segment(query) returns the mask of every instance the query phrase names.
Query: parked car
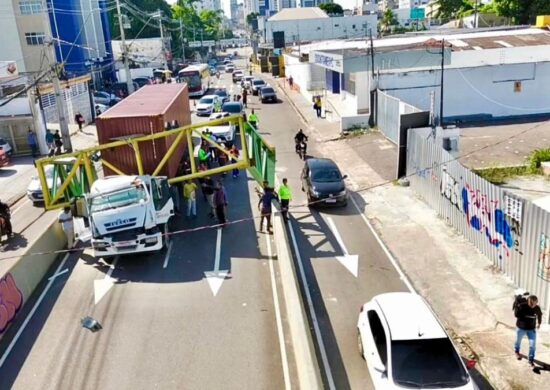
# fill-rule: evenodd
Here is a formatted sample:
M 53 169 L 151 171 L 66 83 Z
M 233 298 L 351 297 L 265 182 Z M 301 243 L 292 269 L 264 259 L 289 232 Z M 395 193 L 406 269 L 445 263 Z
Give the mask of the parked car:
M 305 191 L 307 195 L 308 205 L 313 206 L 329 205 L 342 206 L 346 206 L 348 196 L 345 183 L 347 176 L 343 176 L 335 162 L 329 159 L 321 158 L 311 158 L 306 161 L 301 175 L 302 185 L 302 191 Z
M 266 86 L 266 87 L 260 89 L 259 92 L 259 96 L 263 104 L 269 101 L 273 102 L 277 102 L 278 101 L 276 93 L 274 89 L 270 86 Z
M 251 86 L 253 95 L 258 95 L 260 89 L 268 85 L 266 83 L 264 80 L 260 79 L 253 79 L 251 83 Z
M 0 150 L 1 150 L 6 153 L 7 156 L 11 156 L 13 154 L 13 150 L 11 146 L 4 138 L 0 138 Z
M 359 352 L 366 362 L 375 389 L 443 389 L 472 390 L 477 389 L 466 367 L 447 333 L 423 298 L 416 294 L 405 292 L 379 294 L 361 307 L 357 324 Z M 474 366 L 469 361 L 468 366 Z
M 119 99 L 125 98 L 129 95 L 127 83 L 125 82 L 119 82 L 114 84 L 111 88 L 111 92 Z M 133 88 L 134 92 L 138 90 L 139 89 L 139 85 L 137 83 L 133 82 Z M 112 105 L 115 103 L 111 104 Z
M 0 168 L 5 166 L 10 164 L 8 163 L 10 162 L 9 157 L 6 152 L 3 151 L 5 150 L 0 149 Z
M 208 127 L 208 130 L 216 137 L 218 141 L 222 141 L 228 143 L 229 145 L 234 141 L 235 137 L 236 130 L 236 126 L 232 124 L 225 125 L 215 126 Z
M 254 76 L 247 75 L 249 76 L 244 76 L 243 80 L 241 82 L 241 87 L 249 89 L 251 88 L 251 84 L 254 78 Z
M 95 91 L 94 90 L 93 95 L 94 104 L 101 104 L 109 106 L 111 106 L 117 103 L 122 100 L 122 99 L 118 97 L 111 93 L 104 91 Z
M 226 102 L 229 102 L 230 98 L 229 94 L 225 88 L 219 88 L 221 89 L 217 89 L 214 93 L 216 95 L 221 99 L 222 104 Z
M 106 105 L 102 104 L 95 104 L 94 108 L 95 108 L 96 112 L 96 116 L 97 116 L 97 112 L 98 110 L 100 115 L 101 114 L 108 110 L 110 107 Z
M 35 204 L 40 203 L 44 201 L 41 183 L 38 176 L 33 176 L 27 188 L 27 197 Z M 54 181 L 54 165 L 47 165 L 44 169 L 47 184 L 50 189 L 53 187 Z M 73 163 L 76 159 L 73 157 L 57 160 L 60 161 L 64 161 L 68 163 Z M 57 177 L 56 184 L 59 187 L 62 183 L 61 178 Z M 66 172 L 69 173 L 71 169 L 71 165 L 65 165 Z M 61 197 L 63 198 L 63 194 Z
M 139 88 L 140 88 L 146 85 L 152 84 L 152 79 L 148 77 L 137 77 L 133 79 L 133 82 L 137 84 Z
M 239 70 L 235 70 L 232 75 L 232 80 L 235 84 L 236 83 L 242 80 L 244 76 L 244 75 L 243 71 Z
M 235 66 L 231 64 L 227 64 L 225 67 L 226 74 L 227 73 L 233 73 L 235 69 Z
M 212 120 L 217 119 L 221 119 L 221 118 L 233 115 L 242 115 L 244 111 L 243 103 L 239 102 L 227 102 L 222 105 L 221 111 L 212 114 L 209 119 Z
M 201 98 L 198 102 L 196 108 L 196 116 L 208 116 L 216 111 L 216 107 L 221 106 L 221 99 L 216 95 L 206 95 Z

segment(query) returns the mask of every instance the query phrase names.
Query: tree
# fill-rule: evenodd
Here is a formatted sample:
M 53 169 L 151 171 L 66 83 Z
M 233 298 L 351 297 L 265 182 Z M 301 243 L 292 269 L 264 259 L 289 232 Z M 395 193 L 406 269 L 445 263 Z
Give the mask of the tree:
M 332 16 L 339 16 L 343 15 L 344 11 L 341 5 L 340 5 L 336 3 L 324 3 L 319 5 L 319 8 L 323 10 L 327 15 Z
M 449 20 L 450 19 L 455 19 L 461 16 L 467 15 L 468 12 L 474 9 L 474 0 L 436 0 L 435 5 L 437 9 L 434 16 L 439 19 Z
M 530 24 L 534 22 L 537 15 L 541 15 L 550 14 L 550 1 L 546 0 L 494 0 L 496 10 L 499 15 L 513 19 L 515 24 Z
M 257 19 L 259 15 L 259 13 L 253 12 L 246 16 L 246 24 L 252 26 L 253 22 L 253 21 Z
M 172 14 L 170 7 L 165 0 L 132 0 L 131 5 L 127 7 L 132 11 L 126 11 L 123 7 L 122 12 L 129 17 L 131 24 L 131 28 L 125 31 L 125 35 L 126 39 L 145 38 L 160 37 L 158 25 L 158 20 L 153 18 L 148 21 L 149 18 L 142 13 L 152 13 L 160 9 L 165 17 L 171 18 Z M 112 39 L 120 39 L 120 28 L 118 24 L 118 19 L 116 9 L 108 11 L 109 25 L 112 36 Z
M 387 9 L 384 13 L 382 18 L 379 23 L 379 30 L 382 34 L 390 32 L 393 26 L 397 26 L 399 23 L 396 16 L 391 9 Z

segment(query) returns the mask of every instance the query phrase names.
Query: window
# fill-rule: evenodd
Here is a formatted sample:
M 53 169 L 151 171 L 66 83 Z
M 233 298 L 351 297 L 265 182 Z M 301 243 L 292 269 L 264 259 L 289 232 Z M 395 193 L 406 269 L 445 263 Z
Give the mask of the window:
M 44 33 L 31 32 L 29 33 L 25 33 L 25 35 L 26 41 L 28 45 L 41 45 L 44 43 L 44 39 L 45 37 Z
M 24 0 L 19 2 L 19 6 L 21 14 L 24 15 L 29 15 L 38 14 L 42 12 L 42 0 Z
M 369 310 L 367 314 L 370 328 L 371 329 L 375 344 L 382 363 L 386 366 L 387 364 L 387 342 L 385 332 L 383 326 L 377 313 L 373 310 Z

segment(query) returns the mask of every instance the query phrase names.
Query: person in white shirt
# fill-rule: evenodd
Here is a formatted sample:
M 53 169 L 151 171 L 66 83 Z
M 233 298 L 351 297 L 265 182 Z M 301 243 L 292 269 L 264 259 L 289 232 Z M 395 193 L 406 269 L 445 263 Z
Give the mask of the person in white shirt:
M 62 224 L 62 228 L 67 238 L 67 244 L 68 250 L 72 248 L 74 244 L 74 227 L 73 218 L 70 206 L 65 206 L 63 210 L 59 215 L 58 222 Z

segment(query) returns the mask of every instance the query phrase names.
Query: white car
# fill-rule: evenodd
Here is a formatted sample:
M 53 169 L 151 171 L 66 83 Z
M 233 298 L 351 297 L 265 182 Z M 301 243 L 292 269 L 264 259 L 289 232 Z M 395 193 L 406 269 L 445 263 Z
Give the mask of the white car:
M 378 295 L 362 306 L 357 324 L 358 332 L 358 345 L 361 356 L 365 359 L 374 386 L 377 390 L 402 389 L 437 389 L 473 390 L 477 388 L 469 374 L 467 369 L 456 349 L 446 332 L 424 299 L 416 294 L 399 292 Z
M 201 98 L 198 102 L 196 106 L 196 116 L 209 116 L 216 111 L 216 107 L 221 107 L 221 101 L 218 95 L 206 95 Z
M 260 79 L 253 79 L 251 83 L 251 86 L 253 95 L 258 95 L 260 89 L 266 87 L 267 85 L 267 84 L 264 80 Z
M 254 79 L 254 76 L 253 76 L 247 75 L 249 76 L 245 76 L 242 82 L 242 87 L 245 88 L 251 88 L 251 84 Z
M 215 136 L 218 141 L 228 142 L 232 143 L 235 138 L 236 129 L 234 125 L 222 125 L 220 126 L 214 126 L 208 127 L 208 130 Z
M 27 196 L 34 204 L 44 202 L 42 187 L 38 176 L 33 176 L 27 188 Z M 52 189 L 54 181 L 54 165 L 47 165 L 44 169 L 47 184 L 48 188 Z M 69 163 L 65 166 L 65 170 L 69 173 L 72 167 L 72 163 L 77 160 L 73 157 L 66 158 L 60 159 L 57 161 Z M 58 175 L 56 182 L 57 187 L 61 186 L 62 182 L 61 178 Z M 63 198 L 63 194 L 61 197 Z
M 13 152 L 13 150 L 11 146 L 4 138 L 0 138 L 0 150 L 3 150 L 6 155 L 11 156 Z

